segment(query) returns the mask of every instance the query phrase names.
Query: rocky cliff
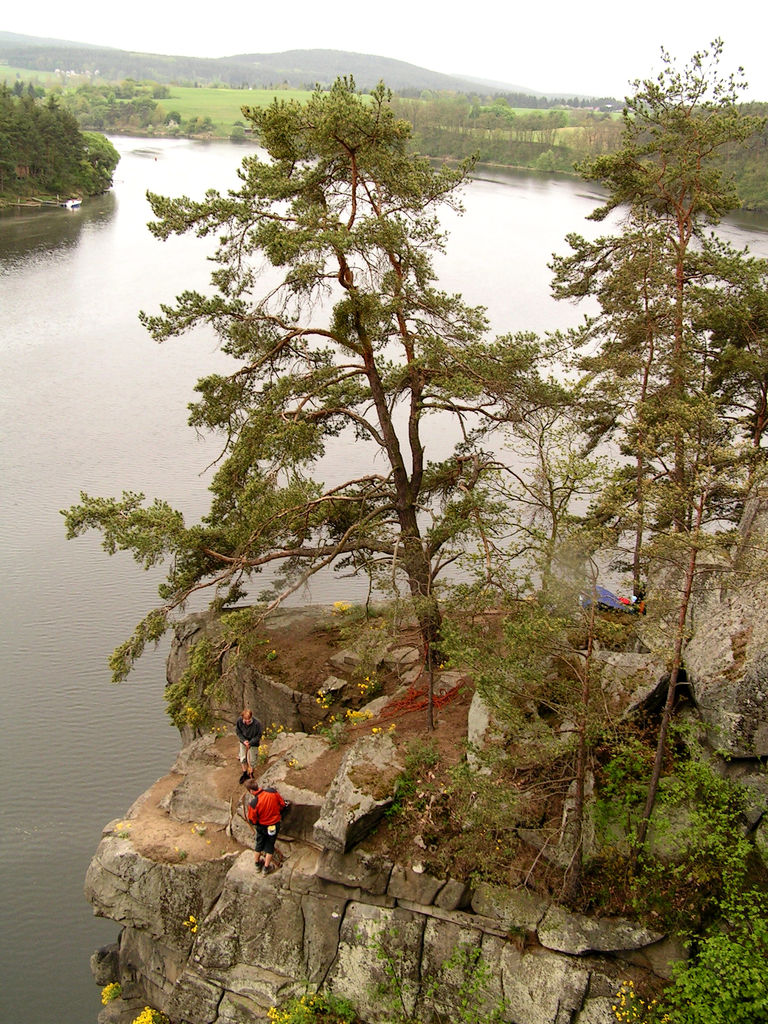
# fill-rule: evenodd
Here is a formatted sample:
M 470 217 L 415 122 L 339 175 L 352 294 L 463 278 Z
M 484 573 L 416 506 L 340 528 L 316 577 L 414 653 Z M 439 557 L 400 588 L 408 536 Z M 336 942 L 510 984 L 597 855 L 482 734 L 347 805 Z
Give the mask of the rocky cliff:
M 481 998 L 489 1008 L 504 1003 L 505 1019 L 516 1024 L 616 1024 L 610 1003 L 621 981 L 631 978 L 646 986 L 669 976 L 670 964 L 685 952 L 672 937 L 625 919 L 584 917 L 524 889 L 478 883 L 428 870 L 414 843 L 394 852 L 377 844 L 373 830 L 392 803 L 403 756 L 387 725 L 386 711 L 418 677 L 418 652 L 402 646 L 386 652 L 387 666 L 396 678 L 395 692 L 368 704 L 365 725 L 343 747 L 311 731 L 323 715 L 316 700 L 253 666 L 233 666 L 231 698 L 217 710 L 224 720 L 245 704 L 286 728 L 271 743 L 261 768 L 264 784 L 275 784 L 292 803 L 278 842 L 280 868 L 269 877 L 255 873 L 250 829 L 241 814 L 235 739 L 231 733 L 190 736 L 173 768 L 119 820 L 108 825 L 87 874 L 86 893 L 96 912 L 122 926 L 118 942 L 92 958 L 97 982 L 120 981 L 123 996 L 102 1011 L 101 1022 L 130 1021 L 146 1003 L 163 1010 L 173 1021 L 191 1024 L 247 1024 L 267 1019 L 268 1008 L 319 985 L 350 999 L 371 1024 L 392 1019 L 387 1000 L 387 964 L 397 972 L 405 1011 L 421 1020 L 450 1019 L 480 952 L 486 969 Z M 768 787 L 763 760 L 768 754 L 768 580 L 752 571 L 747 585 L 733 572 L 699 594 L 686 659 L 692 714 L 722 772 L 740 780 L 751 794 L 743 826 L 768 864 Z M 602 652 L 606 700 L 618 717 L 651 705 L 662 688 L 665 666 L 646 653 Z M 449 712 L 455 747 L 457 723 L 476 749 L 498 736 L 492 713 L 455 672 L 437 678 L 437 694 L 464 693 Z M 321 669 L 323 692 L 341 703 L 351 687 L 355 656 L 340 650 Z M 169 662 L 169 679 L 179 679 L 196 638 L 217 628 L 214 619 L 191 617 L 178 635 Z M 765 534 L 766 495 L 750 507 L 750 536 Z M 305 610 L 289 629 L 306 629 L 319 613 Z
M 430 875 L 418 861 L 398 862 L 355 841 L 364 821 L 370 822 L 388 805 L 359 778 L 378 779 L 392 770 L 394 747 L 386 735 L 362 739 L 345 754 L 326 796 L 284 781 L 304 771 L 312 779 L 312 766 L 330 753 L 323 740 L 292 733 L 273 745 L 266 776 L 294 801 L 279 840 L 280 869 L 268 877 L 255 872 L 248 825 L 236 812 L 218 773 L 237 774 L 232 737 L 206 737 L 185 748 L 169 779 L 161 780 L 122 819 L 109 824 L 87 873 L 86 892 L 97 913 L 123 925 L 118 945 L 94 956 L 97 981 L 120 980 L 124 997 L 103 1010 L 102 1021 L 129 1020 L 147 1003 L 163 1010 L 174 1022 L 238 1024 L 265 1020 L 269 1007 L 319 984 L 353 1001 L 367 1021 L 392 1019 L 376 987 L 386 981 L 382 952 L 399 964 L 408 1012 L 428 1016 L 437 1009 L 449 1014 L 472 962 L 445 967 L 456 950 L 480 950 L 490 978 L 484 996 L 490 1007 L 504 1000 L 511 1020 L 534 1024 L 601 1024 L 612 1020 L 609 1005 L 621 979 L 656 972 L 662 976 L 679 949 L 661 934 L 622 919 L 589 919 L 528 893 Z

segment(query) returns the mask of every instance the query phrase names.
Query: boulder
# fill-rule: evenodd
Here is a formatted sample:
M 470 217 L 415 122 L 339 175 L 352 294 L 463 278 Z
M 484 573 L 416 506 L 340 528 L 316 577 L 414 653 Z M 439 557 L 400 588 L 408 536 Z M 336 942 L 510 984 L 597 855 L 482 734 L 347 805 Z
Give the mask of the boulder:
M 355 889 L 360 889 L 375 895 L 382 895 L 387 891 L 393 868 L 392 861 L 379 855 L 370 854 L 359 848 L 345 854 L 331 850 L 324 850 L 318 858 L 314 871 L 319 878 Z
M 422 865 L 417 863 L 407 866 L 397 864 L 393 867 L 387 891 L 389 895 L 396 899 L 408 900 L 424 906 L 429 906 L 434 902 L 435 898 L 445 884 L 445 879 L 437 879 L 425 871 Z
M 353 673 L 359 669 L 362 664 L 362 658 L 360 654 L 351 649 L 343 649 L 330 656 L 329 661 L 332 667 L 338 671 L 348 673 Z
M 320 758 L 329 754 L 331 748 L 325 737 L 311 736 L 304 733 L 282 733 L 270 745 L 268 765 L 259 778 L 261 785 L 275 787 L 291 805 L 284 815 L 281 830 L 282 835 L 304 840 L 311 840 L 315 824 L 321 812 L 326 794 L 315 788 L 312 767 Z M 290 775 L 292 782 L 285 781 Z
M 537 934 L 539 941 L 545 948 L 559 952 L 577 955 L 593 952 L 616 952 L 643 948 L 664 939 L 663 934 L 621 918 L 596 918 L 570 912 L 558 905 L 551 905 L 537 926 Z
M 193 740 L 182 747 L 171 769 L 175 773 L 184 774 L 192 768 L 198 768 L 202 766 L 223 767 L 227 765 L 227 759 L 223 752 L 216 746 L 216 734 L 209 732 Z
M 687 946 L 679 936 L 672 935 L 650 945 L 634 950 L 624 950 L 621 954 L 622 959 L 643 969 L 643 970 L 667 981 L 671 980 L 674 972 L 673 967 L 676 963 L 686 960 L 689 954 Z
M 434 899 L 435 906 L 450 911 L 463 909 L 471 905 L 472 889 L 469 883 L 449 878 Z
M 434 696 L 442 696 L 455 688 L 464 682 L 469 682 L 469 677 L 466 673 L 456 670 L 449 670 L 447 671 L 435 672 L 434 681 Z
M 182 822 L 204 822 L 227 826 L 231 820 L 233 809 L 229 801 L 218 795 L 217 776 L 228 778 L 231 772 L 222 768 L 217 769 L 201 766 L 197 768 L 190 768 L 175 787 L 160 802 L 160 807 L 168 812 L 173 819 Z
M 746 504 L 740 527 L 742 542 L 734 557 L 735 573 L 726 573 L 707 581 L 695 595 L 692 636 L 685 650 L 685 663 L 694 699 L 707 728 L 711 746 L 737 758 L 760 758 L 768 756 L 768 616 L 764 613 L 768 600 L 768 580 L 759 565 L 752 564 L 755 557 L 760 558 L 768 533 L 768 486 L 762 485 L 754 490 Z
M 388 650 L 384 655 L 381 663 L 385 668 L 399 672 L 409 669 L 421 662 L 421 654 L 419 648 L 412 646 L 400 646 Z
M 482 945 L 483 962 L 488 968 L 492 977 L 497 977 L 505 1003 L 505 1019 L 533 1024 L 570 1024 L 582 1008 L 590 984 L 590 972 L 586 965 L 546 950 L 523 948 L 493 936 L 485 936 Z
M 409 1018 L 413 1015 L 420 986 L 419 959 L 413 952 L 421 949 L 425 923 L 423 918 L 398 908 L 384 908 L 353 902 L 348 906 L 341 926 L 337 957 L 328 976 L 327 985 L 332 992 L 352 1001 L 362 1019 L 374 1022 L 391 1020 L 390 1008 L 377 987 L 398 998 L 398 1005 Z M 393 993 L 393 981 L 388 969 L 397 973 L 397 991 Z
M 347 679 L 334 675 L 330 675 L 321 684 L 320 691 L 325 698 L 327 703 L 338 703 L 348 700 L 353 699 L 358 696 L 357 688 Z
M 482 881 L 477 887 L 472 897 L 471 906 L 474 912 L 496 920 L 500 923 L 503 929 L 513 934 L 522 935 L 535 932 L 540 922 L 544 918 L 548 905 L 547 901 L 527 890 L 519 889 L 510 889 L 492 885 Z
M 594 653 L 595 663 L 600 672 L 601 689 L 608 710 L 615 718 L 629 718 L 635 715 L 657 709 L 665 700 L 669 675 L 665 664 L 656 654 L 599 650 Z
M 132 1024 L 146 1006 L 146 997 L 143 996 L 131 999 L 119 998 L 110 1002 L 100 1010 L 97 1018 L 98 1024 Z
M 768 619 L 764 612 L 768 599 L 768 585 L 754 582 L 743 582 L 737 590 L 716 590 L 703 599 L 697 607 L 695 631 L 685 651 L 685 662 L 694 700 L 707 727 L 710 746 L 737 758 L 759 758 L 768 756 Z
M 228 675 L 230 688 L 235 694 L 235 707 L 252 707 L 256 716 L 265 727 L 273 723 L 282 724 L 289 732 L 310 729 L 322 718 L 323 711 L 314 698 L 294 690 L 253 666 L 230 652 L 223 658 L 223 668 Z M 231 698 L 228 703 L 231 708 L 233 702 Z M 225 717 L 223 709 L 220 716 Z
M 492 744 L 497 743 L 503 739 L 503 731 L 494 718 L 492 710 L 477 690 L 471 700 L 467 718 L 468 763 L 476 770 L 479 766 L 478 754 Z
M 376 718 L 391 704 L 405 697 L 408 688 L 404 685 L 399 687 L 390 695 L 384 695 L 377 697 L 365 704 L 359 709 L 361 713 L 365 713 L 369 714 L 371 718 Z
M 95 982 L 102 987 L 119 980 L 119 948 L 117 943 L 112 943 L 99 949 L 93 953 L 90 959 L 90 969 Z
M 345 754 L 337 774 L 329 788 L 313 831 L 314 842 L 329 849 L 343 853 L 362 840 L 380 820 L 393 801 L 395 780 L 402 770 L 393 741 L 387 734 L 362 736 Z

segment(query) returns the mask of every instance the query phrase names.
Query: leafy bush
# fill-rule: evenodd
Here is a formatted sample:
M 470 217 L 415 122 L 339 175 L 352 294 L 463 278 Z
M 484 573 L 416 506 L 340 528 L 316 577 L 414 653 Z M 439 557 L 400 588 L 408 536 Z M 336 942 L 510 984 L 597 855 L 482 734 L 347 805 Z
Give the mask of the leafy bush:
M 660 1020 L 664 1024 L 768 1024 L 768 910 L 764 895 L 752 891 L 739 898 L 738 909 L 730 915 L 738 918 L 727 926 L 714 929 L 700 944 L 697 954 L 690 962 L 678 965 L 672 986 L 665 992 Z
M 121 985 L 117 982 L 108 984 L 102 989 L 101 996 L 101 1003 L 106 1006 L 111 1002 L 121 997 L 122 993 Z
M 133 1024 L 170 1024 L 169 1018 L 163 1013 L 148 1006 L 146 1006 L 139 1015 L 134 1019 Z
M 268 1012 L 268 1017 L 272 1024 L 315 1024 L 320 1021 L 324 1024 L 354 1024 L 358 1019 L 353 1007 L 347 1000 L 337 997 L 330 993 L 319 992 L 311 995 L 306 995 L 291 1000 L 279 1008 L 271 1007 Z

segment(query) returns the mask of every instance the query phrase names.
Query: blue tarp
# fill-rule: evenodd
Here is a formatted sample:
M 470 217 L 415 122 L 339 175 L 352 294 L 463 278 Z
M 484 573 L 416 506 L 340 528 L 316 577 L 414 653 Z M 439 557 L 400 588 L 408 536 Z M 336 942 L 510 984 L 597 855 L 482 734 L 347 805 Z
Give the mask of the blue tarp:
M 639 608 L 626 600 L 622 600 L 613 593 L 604 587 L 598 585 L 594 588 L 598 607 L 625 612 L 636 612 Z M 592 596 L 588 594 L 584 594 L 581 598 L 581 603 L 582 607 L 587 607 L 591 604 Z
M 627 610 L 627 604 L 623 602 L 614 594 L 602 586 L 596 586 L 595 591 L 597 598 L 598 604 L 617 610 Z

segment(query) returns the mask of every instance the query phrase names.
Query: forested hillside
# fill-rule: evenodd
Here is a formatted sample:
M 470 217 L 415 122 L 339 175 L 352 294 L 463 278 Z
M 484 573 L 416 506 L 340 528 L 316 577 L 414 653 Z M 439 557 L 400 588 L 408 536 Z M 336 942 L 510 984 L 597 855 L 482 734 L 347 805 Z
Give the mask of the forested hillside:
M 74 116 L 52 95 L 45 99 L 38 97 L 33 88 L 19 86 L 12 91 L 3 85 L 0 89 L 0 197 L 6 200 L 30 197 L 47 197 L 61 195 L 95 195 L 111 187 L 113 171 L 119 160 L 116 150 L 104 136 L 91 132 L 82 132 Z
M 394 89 L 413 90 L 417 96 L 421 90 L 448 90 L 471 91 L 478 85 L 472 79 L 440 73 L 405 62 L 381 56 L 326 49 L 294 50 L 278 53 L 253 52 L 217 58 L 131 52 L 113 48 L 0 32 L 0 59 L 10 67 L 25 68 L 41 73 L 60 73 L 62 77 L 83 76 L 115 82 L 127 78 L 152 79 L 161 83 L 180 83 L 192 86 L 223 84 L 234 87 L 271 88 L 281 85 L 312 90 L 317 83 L 329 85 L 340 75 L 353 75 L 360 87 L 367 90 L 383 79 Z M 531 93 L 521 86 L 509 84 L 508 88 Z

